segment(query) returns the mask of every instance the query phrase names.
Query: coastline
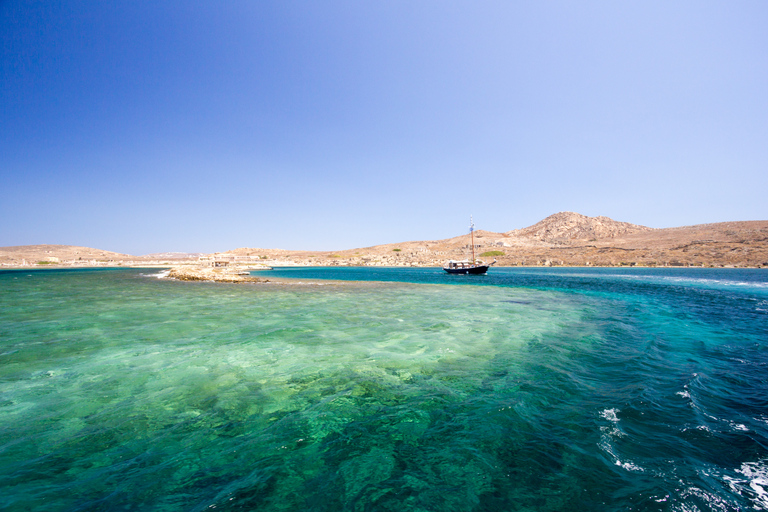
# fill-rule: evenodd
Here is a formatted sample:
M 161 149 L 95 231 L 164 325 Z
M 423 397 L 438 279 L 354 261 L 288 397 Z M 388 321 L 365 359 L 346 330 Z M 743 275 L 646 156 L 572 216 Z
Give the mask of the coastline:
M 207 271 L 208 267 L 204 267 L 194 264 L 143 264 L 135 263 L 130 265 L 113 264 L 97 265 L 37 264 L 16 265 L 10 264 L 0 264 L 0 270 L 30 270 L 95 269 L 122 269 L 126 268 L 145 269 L 177 269 L 181 280 L 211 280 L 209 279 L 191 279 L 194 275 L 218 277 L 222 278 L 237 276 L 232 270 L 245 271 L 271 270 L 273 267 L 255 268 L 246 268 L 212 269 L 212 273 Z M 666 265 L 626 264 L 605 265 L 599 264 L 561 264 L 553 262 L 549 264 L 501 265 L 496 265 L 497 268 L 604 268 L 608 269 L 629 268 L 644 268 L 651 269 L 655 268 L 742 269 L 767 269 L 768 265 L 699 264 Z M 316 264 L 298 264 L 291 262 L 282 262 L 278 267 L 361 267 L 384 268 L 442 268 L 442 265 L 433 264 L 421 265 L 363 265 L 351 263 L 347 264 L 324 264 L 320 262 Z M 238 282 L 243 280 L 235 280 L 232 282 Z
M 245 247 L 215 253 L 158 253 L 138 256 L 78 246 L 48 244 L 0 247 L 0 268 L 179 267 L 246 267 L 250 268 L 299 266 L 368 267 L 441 267 L 446 261 L 467 259 L 471 246 L 480 260 L 496 259 L 499 267 L 577 267 L 620 268 L 636 267 L 659 268 L 768 268 L 768 221 L 740 221 L 657 229 L 615 221 L 604 217 L 588 217 L 571 212 L 562 212 L 553 215 L 528 228 L 499 232 L 481 230 L 447 239 L 411 241 L 332 251 L 289 250 Z

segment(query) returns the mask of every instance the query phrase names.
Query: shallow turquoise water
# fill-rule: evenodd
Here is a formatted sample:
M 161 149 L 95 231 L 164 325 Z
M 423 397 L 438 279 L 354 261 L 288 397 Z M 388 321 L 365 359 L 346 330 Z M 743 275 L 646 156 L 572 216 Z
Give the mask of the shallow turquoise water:
M 278 269 L 270 275 L 378 281 L 365 283 L 309 285 L 235 285 L 165 281 L 141 270 L 0 271 L 0 510 L 307 510 L 768 510 L 768 272 L 757 270 L 494 269 L 488 276 L 448 276 L 435 269 Z

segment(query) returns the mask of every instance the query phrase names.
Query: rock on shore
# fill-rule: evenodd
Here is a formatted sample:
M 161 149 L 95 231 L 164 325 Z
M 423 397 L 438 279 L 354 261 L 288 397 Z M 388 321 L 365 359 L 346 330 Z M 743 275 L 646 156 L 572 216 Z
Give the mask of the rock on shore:
M 205 281 L 235 283 L 265 283 L 270 281 L 267 279 L 254 277 L 248 274 L 246 270 L 237 268 L 217 268 L 185 265 L 183 266 L 172 267 L 169 271 L 167 277 L 173 279 L 184 281 Z

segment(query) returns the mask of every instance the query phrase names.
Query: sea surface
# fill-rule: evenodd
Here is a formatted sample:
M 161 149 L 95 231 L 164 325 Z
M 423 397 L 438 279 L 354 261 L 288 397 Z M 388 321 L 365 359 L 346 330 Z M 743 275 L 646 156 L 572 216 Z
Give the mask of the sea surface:
M 487 276 L 448 276 L 439 269 L 295 268 L 261 272 L 258 276 L 294 278 L 293 284 L 224 284 L 162 280 L 156 270 L 133 269 L 0 271 L 0 511 L 192 511 L 225 510 L 286 511 L 549 511 L 561 510 L 706 511 L 768 510 L 768 270 L 492 268 Z

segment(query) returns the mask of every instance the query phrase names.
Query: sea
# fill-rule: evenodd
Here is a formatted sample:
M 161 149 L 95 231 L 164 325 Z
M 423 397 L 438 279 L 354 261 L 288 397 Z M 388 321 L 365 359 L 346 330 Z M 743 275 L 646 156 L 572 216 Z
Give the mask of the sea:
M 436 268 L 301 267 L 258 272 L 271 283 L 235 284 L 172 281 L 155 269 L 0 270 L 0 511 L 563 511 L 727 511 L 768 510 L 768 269 L 492 268 L 486 276 L 451 276 Z

